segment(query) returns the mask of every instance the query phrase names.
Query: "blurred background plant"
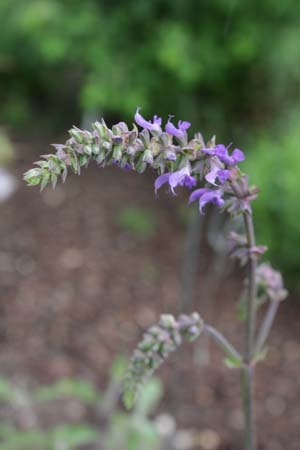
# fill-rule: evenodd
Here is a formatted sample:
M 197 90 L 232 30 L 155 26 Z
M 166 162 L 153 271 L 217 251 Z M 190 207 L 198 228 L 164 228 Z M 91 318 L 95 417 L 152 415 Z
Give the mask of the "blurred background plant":
M 175 420 L 172 416 L 164 414 L 153 414 L 162 396 L 162 385 L 158 379 L 154 378 L 146 383 L 133 411 L 129 414 L 122 411 L 119 401 L 122 379 L 126 365 L 124 358 L 118 357 L 114 362 L 111 370 L 109 384 L 105 390 L 101 391 L 86 380 L 73 378 L 64 378 L 53 384 L 29 389 L 24 383 L 13 383 L 4 378 L 0 378 L 0 399 L 2 406 L 2 416 L 10 416 L 10 421 L 6 422 L 5 417 L 1 417 L 0 434 L 0 444 L 2 450 L 71 450 L 87 448 L 98 450 L 138 450 L 145 448 L 153 450 L 176 449 L 181 449 L 180 441 L 184 435 L 186 442 L 193 443 L 193 433 L 176 430 Z M 49 411 L 52 411 L 52 419 L 49 420 Z
M 300 80 L 300 3 L 295 0 L 256 0 L 241 2 L 234 0 L 192 0 L 185 2 L 178 0 L 128 0 L 107 2 L 94 0 L 88 2 L 47 0 L 0 0 L 0 15 L 3 19 L 0 34 L 0 92 L 1 98 L 0 121 L 21 132 L 38 133 L 40 129 L 62 131 L 73 123 L 79 124 L 86 115 L 104 115 L 112 119 L 131 119 L 136 106 L 141 106 L 146 115 L 156 112 L 166 118 L 169 113 L 191 121 L 195 130 L 201 129 L 207 137 L 216 132 L 219 140 L 227 142 L 231 140 L 247 150 L 250 174 L 262 186 L 268 186 L 266 195 L 262 195 L 257 205 L 257 221 L 260 225 L 260 240 L 264 240 L 266 232 L 273 235 L 272 256 L 289 277 L 290 285 L 297 285 L 296 273 L 300 270 L 300 263 L 295 252 L 300 243 L 300 226 L 294 219 L 294 200 L 300 192 L 296 169 L 288 170 L 298 152 L 294 149 L 299 119 L 299 109 L 293 115 L 293 119 L 283 119 L 299 104 Z M 284 180 L 273 176 L 274 164 L 285 172 Z M 279 196 L 285 199 L 279 205 Z M 285 239 L 276 239 L 283 234 Z
M 140 239 L 145 239 L 149 238 L 155 234 L 156 228 L 156 218 L 154 214 L 151 210 L 142 208 L 134 207 L 125 207 L 120 210 L 117 218 L 117 222 L 122 229 L 127 232 Z

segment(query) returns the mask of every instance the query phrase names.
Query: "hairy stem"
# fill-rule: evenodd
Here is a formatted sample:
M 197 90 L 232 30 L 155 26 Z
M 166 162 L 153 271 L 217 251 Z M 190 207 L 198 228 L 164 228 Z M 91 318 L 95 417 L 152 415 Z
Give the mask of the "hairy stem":
M 256 342 L 255 349 L 255 353 L 257 354 L 262 350 L 270 332 L 273 322 L 279 306 L 279 301 L 271 301 L 269 305 L 264 319 L 261 325 Z
M 242 395 L 243 407 L 245 422 L 245 433 L 244 437 L 245 447 L 246 450 L 256 450 L 256 440 L 255 419 L 254 400 L 253 402 L 254 390 L 254 371 L 255 367 L 250 365 L 245 365 L 242 371 L 241 376 Z
M 243 407 L 245 420 L 245 446 L 246 450 L 256 450 L 256 435 L 255 422 L 254 399 L 254 374 L 255 368 L 253 364 L 251 364 L 254 352 L 254 346 L 256 319 L 256 281 L 255 277 L 256 269 L 256 257 L 249 251 L 248 274 L 248 289 L 247 304 L 246 327 L 244 358 L 244 366 L 242 374 Z M 244 212 L 244 220 L 247 238 L 248 247 L 250 249 L 255 246 L 255 237 L 252 216 L 249 212 Z

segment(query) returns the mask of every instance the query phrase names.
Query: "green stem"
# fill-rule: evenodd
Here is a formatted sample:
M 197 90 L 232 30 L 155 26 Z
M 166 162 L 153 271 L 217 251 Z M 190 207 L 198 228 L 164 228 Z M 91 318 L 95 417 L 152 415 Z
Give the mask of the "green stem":
M 256 268 L 256 257 L 249 251 L 248 274 L 248 289 L 247 304 L 246 327 L 245 347 L 244 356 L 244 363 L 245 363 L 242 374 L 243 407 L 245 420 L 245 446 L 246 450 L 256 450 L 256 435 L 255 422 L 254 399 L 254 377 L 255 367 L 251 364 L 254 352 L 254 347 L 256 320 L 256 282 L 255 278 Z M 247 238 L 247 241 L 249 249 L 255 246 L 255 237 L 252 216 L 249 212 L 244 212 L 244 220 Z

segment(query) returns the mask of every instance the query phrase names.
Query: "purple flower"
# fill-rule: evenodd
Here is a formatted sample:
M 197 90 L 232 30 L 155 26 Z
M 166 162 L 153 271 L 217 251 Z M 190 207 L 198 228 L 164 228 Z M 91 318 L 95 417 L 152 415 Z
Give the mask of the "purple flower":
M 152 122 L 150 121 L 145 120 L 141 114 L 139 112 L 140 108 L 137 108 L 134 118 L 136 123 L 140 126 L 145 129 L 147 129 L 150 131 L 161 131 L 161 127 L 162 119 L 158 117 L 155 115 Z
M 222 169 L 223 165 L 217 158 L 213 157 L 210 160 L 210 170 L 205 177 L 206 181 L 214 185 L 216 185 L 216 179 L 218 179 L 220 183 L 220 184 L 224 184 L 227 179 L 228 179 L 230 175 L 230 171 L 225 169 Z
M 244 153 L 239 149 L 234 149 L 231 155 L 232 156 L 229 156 L 228 149 L 222 144 L 215 146 L 215 155 L 219 157 L 220 160 L 226 164 L 226 165 L 231 166 L 235 165 L 245 159 Z
M 173 194 L 176 195 L 174 189 L 178 186 L 185 186 L 191 189 L 196 186 L 196 179 L 190 175 L 190 170 L 188 166 L 185 167 L 175 172 L 171 173 L 167 173 L 159 176 L 155 181 L 154 187 L 156 192 L 165 184 L 168 183 L 170 187 Z
M 179 121 L 178 124 L 178 128 L 175 127 L 175 126 L 170 120 L 172 116 L 170 116 L 167 124 L 166 125 L 165 130 L 167 133 L 172 135 L 180 139 L 181 139 L 186 135 L 186 131 L 191 125 L 191 123 L 186 121 Z
M 244 153 L 239 149 L 234 149 L 230 157 L 228 150 L 223 144 L 219 144 L 212 148 L 202 148 L 201 150 L 205 153 L 211 156 L 216 156 L 224 163 L 229 166 L 233 166 L 237 164 L 245 159 Z
M 197 200 L 199 201 L 199 205 L 200 213 L 203 214 L 203 208 L 207 205 L 205 204 L 211 203 L 219 207 L 223 206 L 224 202 L 222 198 L 222 196 L 223 192 L 219 189 L 202 188 L 196 190 L 192 192 L 189 199 L 189 203 L 193 202 Z
M 217 176 L 221 184 L 223 184 L 229 179 L 230 175 L 230 171 L 226 169 L 221 169 L 220 171 L 219 169 Z
M 176 154 L 174 150 L 167 149 L 165 152 L 165 159 L 171 161 L 176 161 Z

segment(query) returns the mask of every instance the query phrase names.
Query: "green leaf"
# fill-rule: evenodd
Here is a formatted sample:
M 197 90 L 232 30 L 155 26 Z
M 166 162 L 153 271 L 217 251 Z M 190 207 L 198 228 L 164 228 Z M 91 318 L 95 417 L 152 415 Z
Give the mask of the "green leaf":
M 146 382 L 142 389 L 138 398 L 137 398 L 135 410 L 140 414 L 146 416 L 150 414 L 154 410 L 162 396 L 162 385 L 158 378 L 153 378 Z
M 113 362 L 110 373 L 111 373 L 111 378 L 116 381 L 121 381 L 125 375 L 128 364 L 128 362 L 126 358 L 121 355 L 118 355 Z
M 88 425 L 60 425 L 55 427 L 49 431 L 49 435 L 50 441 L 55 448 L 59 448 L 76 449 L 78 446 L 90 444 L 98 440 L 99 440 L 99 432 L 95 428 Z
M 260 352 L 255 354 L 253 360 L 254 358 L 254 362 L 260 362 L 264 360 L 265 359 L 268 352 L 268 348 L 266 347 L 264 347 Z
M 91 384 L 86 381 L 82 380 L 70 379 L 62 379 L 56 383 L 51 386 L 48 386 L 37 389 L 33 394 L 33 399 L 40 402 L 44 402 L 53 400 L 58 399 L 64 397 L 72 397 L 77 399 L 85 403 L 90 404 L 95 404 L 99 398 L 100 394 Z
M 225 358 L 224 361 L 225 364 L 228 368 L 233 369 L 241 368 L 243 364 L 242 360 L 238 358 L 236 358 L 232 356 L 229 356 Z
M 4 378 L 0 378 L 0 401 L 4 401 L 8 402 L 12 400 L 14 396 L 14 389 L 12 385 L 6 380 Z
M 134 389 L 126 388 L 123 392 L 122 398 L 124 405 L 127 410 L 131 410 L 133 407 L 135 403 L 136 399 L 136 390 Z

